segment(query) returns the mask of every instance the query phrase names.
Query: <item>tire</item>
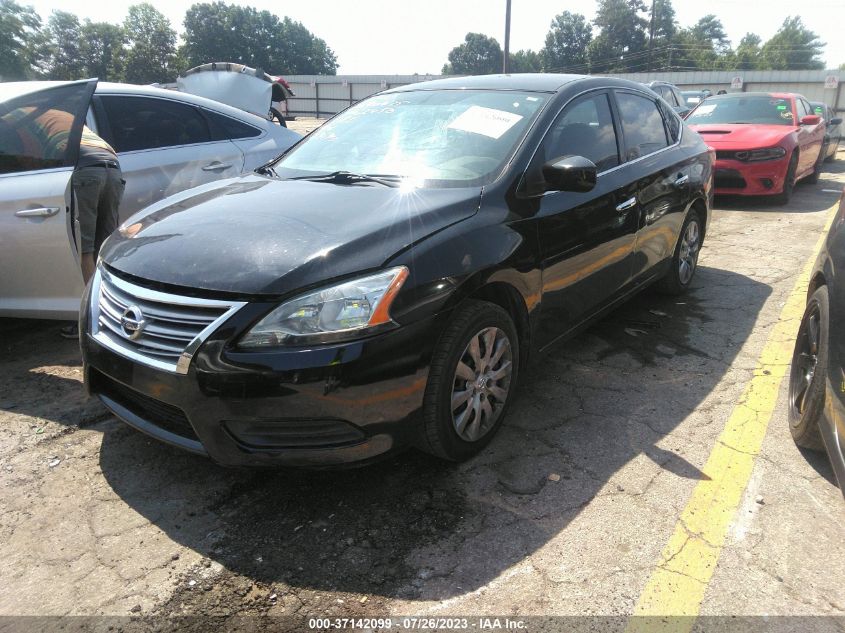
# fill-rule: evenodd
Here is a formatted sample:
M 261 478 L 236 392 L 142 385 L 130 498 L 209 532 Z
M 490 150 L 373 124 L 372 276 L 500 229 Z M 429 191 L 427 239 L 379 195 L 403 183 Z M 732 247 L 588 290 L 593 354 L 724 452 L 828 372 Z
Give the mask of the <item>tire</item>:
M 788 203 L 792 196 L 795 184 L 795 175 L 797 170 L 798 158 L 798 154 L 793 152 L 787 169 L 782 192 L 774 197 L 776 204 L 783 205 Z
M 506 311 L 495 304 L 475 300 L 467 302 L 457 310 L 437 344 L 433 355 L 423 403 L 423 440 L 421 448 L 431 454 L 449 461 L 463 461 L 477 454 L 490 442 L 501 425 L 516 388 L 519 368 L 519 342 L 514 322 Z M 491 360 L 495 360 L 489 368 L 483 365 Z M 493 380 L 498 373 L 501 377 Z
M 801 447 L 816 450 L 823 450 L 824 446 L 819 429 L 819 423 L 824 411 L 829 347 L 828 343 L 829 321 L 829 295 L 827 286 L 821 286 L 810 297 L 799 329 L 790 369 L 788 400 L 789 406 L 789 424 L 791 433 L 796 444 Z
M 676 295 L 684 293 L 689 287 L 694 277 L 703 237 L 703 224 L 702 217 L 699 211 L 693 209 L 689 213 L 682 227 L 671 262 L 670 269 L 656 285 L 657 290 L 665 294 Z
M 270 119 L 271 121 L 275 119 L 282 127 L 287 127 L 285 119 L 283 115 L 275 108 L 270 107 Z

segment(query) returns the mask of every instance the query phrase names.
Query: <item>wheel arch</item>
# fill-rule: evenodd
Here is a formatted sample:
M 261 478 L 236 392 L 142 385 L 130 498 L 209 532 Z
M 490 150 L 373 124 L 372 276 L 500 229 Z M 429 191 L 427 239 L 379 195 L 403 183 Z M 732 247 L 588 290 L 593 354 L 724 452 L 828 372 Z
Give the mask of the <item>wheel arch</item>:
M 519 338 L 520 360 L 520 367 L 524 367 L 528 360 L 531 341 L 530 324 L 528 309 L 525 299 L 518 289 L 511 284 L 504 281 L 496 280 L 484 284 L 476 288 L 464 296 L 462 300 L 472 299 L 486 301 L 497 305 L 506 311 L 512 317 Z

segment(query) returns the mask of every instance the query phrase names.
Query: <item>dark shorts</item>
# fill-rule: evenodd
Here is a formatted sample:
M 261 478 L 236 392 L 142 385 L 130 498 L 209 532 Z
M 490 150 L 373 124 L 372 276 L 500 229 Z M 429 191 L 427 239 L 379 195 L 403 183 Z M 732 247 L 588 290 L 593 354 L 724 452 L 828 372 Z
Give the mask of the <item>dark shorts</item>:
M 76 201 L 76 209 L 81 235 L 81 253 L 86 254 L 96 254 L 104 241 L 118 227 L 118 210 L 125 186 L 120 169 L 108 168 L 100 166 L 78 168 L 72 176 L 72 185 Z

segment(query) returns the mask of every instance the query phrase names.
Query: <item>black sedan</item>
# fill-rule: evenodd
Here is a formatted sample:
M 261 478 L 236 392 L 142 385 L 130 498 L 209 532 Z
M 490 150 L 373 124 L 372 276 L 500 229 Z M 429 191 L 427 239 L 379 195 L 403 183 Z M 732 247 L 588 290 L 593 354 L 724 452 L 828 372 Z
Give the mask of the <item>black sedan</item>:
M 130 218 L 104 245 L 98 272 L 87 290 L 80 322 L 87 388 L 127 423 L 161 440 L 229 465 L 326 465 L 365 461 L 409 445 L 449 460 L 464 460 L 481 450 L 500 428 L 528 358 L 581 330 L 585 324 L 651 284 L 675 294 L 690 286 L 710 217 L 714 155 L 664 102 L 642 85 L 624 80 L 562 75 L 519 75 L 457 78 L 404 86 L 373 96 L 332 119 L 277 160 L 253 173 L 181 193 Z
M 808 290 L 806 308 L 799 329 L 791 365 L 788 397 L 790 429 L 797 446 L 815 450 L 826 450 L 840 488 L 845 495 L 845 340 L 836 325 L 845 321 L 845 289 L 842 281 L 835 273 L 845 265 L 845 193 L 843 191 L 836 216 L 815 264 Z

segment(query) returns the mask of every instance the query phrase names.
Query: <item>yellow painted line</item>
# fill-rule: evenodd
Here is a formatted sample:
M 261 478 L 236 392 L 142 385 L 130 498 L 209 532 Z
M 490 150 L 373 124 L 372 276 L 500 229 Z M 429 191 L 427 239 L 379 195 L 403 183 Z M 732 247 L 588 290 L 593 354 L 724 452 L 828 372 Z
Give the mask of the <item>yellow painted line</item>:
M 708 477 L 697 484 L 667 544 L 640 597 L 626 630 L 632 633 L 656 630 L 675 633 L 687 633 L 693 626 L 728 532 L 744 493 L 779 395 L 781 381 L 788 371 L 798 327 L 804 311 L 808 284 L 813 265 L 835 215 L 838 203 L 829 210 L 827 221 L 814 250 L 797 281 L 762 351 L 752 378 L 730 416 L 702 470 Z M 638 616 L 664 616 L 658 619 Z

